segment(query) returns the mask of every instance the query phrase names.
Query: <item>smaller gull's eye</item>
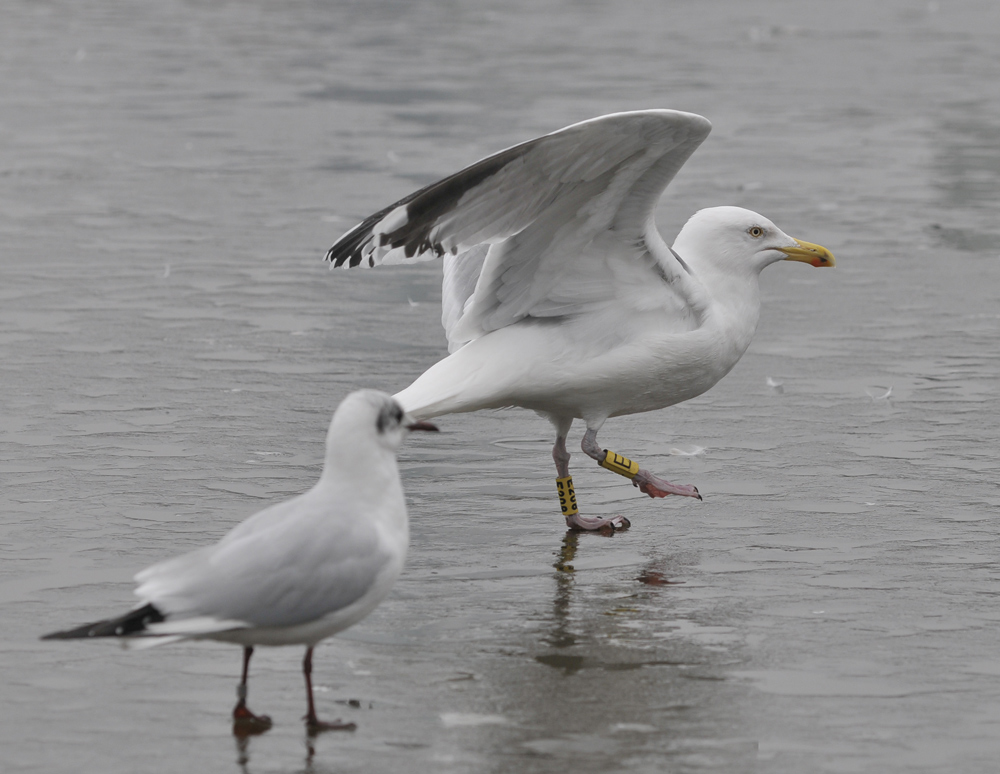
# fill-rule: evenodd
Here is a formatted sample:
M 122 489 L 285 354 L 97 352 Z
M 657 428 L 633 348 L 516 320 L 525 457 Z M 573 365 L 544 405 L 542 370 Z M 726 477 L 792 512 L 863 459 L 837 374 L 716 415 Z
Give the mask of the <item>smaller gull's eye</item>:
M 760 238 L 764 233 L 764 229 L 756 225 L 749 228 L 747 233 L 754 238 Z
M 403 410 L 397 403 L 393 402 L 392 404 L 385 407 L 380 412 L 378 416 L 376 426 L 379 433 L 383 433 L 388 429 L 393 429 L 399 426 L 403 420 L 404 414 Z

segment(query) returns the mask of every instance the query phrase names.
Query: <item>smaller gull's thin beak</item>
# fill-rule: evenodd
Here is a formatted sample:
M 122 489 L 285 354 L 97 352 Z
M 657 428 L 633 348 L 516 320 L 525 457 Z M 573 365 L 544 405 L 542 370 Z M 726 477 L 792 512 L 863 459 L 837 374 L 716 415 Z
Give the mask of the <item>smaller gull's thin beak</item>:
M 833 254 L 826 247 L 796 239 L 797 246 L 776 248 L 788 256 L 784 259 L 809 263 L 815 267 L 832 267 L 836 266 Z
M 424 421 L 418 421 L 406 425 L 407 430 L 412 431 L 427 431 L 438 432 L 439 428 L 430 422 Z

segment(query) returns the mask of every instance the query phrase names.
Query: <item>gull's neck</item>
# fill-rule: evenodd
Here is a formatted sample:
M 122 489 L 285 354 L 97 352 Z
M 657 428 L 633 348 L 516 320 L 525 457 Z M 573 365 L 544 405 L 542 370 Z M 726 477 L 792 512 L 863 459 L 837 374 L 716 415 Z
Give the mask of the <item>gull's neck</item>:
M 328 445 L 323 472 L 313 491 L 339 508 L 350 507 L 359 518 L 379 524 L 394 541 L 401 540 L 405 546 L 408 534 L 408 521 L 404 496 L 395 454 L 383 447 L 370 444 Z
M 360 493 L 368 500 L 377 499 L 394 487 L 388 482 L 399 481 L 398 467 L 395 455 L 392 451 L 372 443 L 357 443 L 332 441 L 327 444 L 323 473 L 319 483 L 347 486 L 353 491 Z M 395 488 L 402 490 L 398 483 Z
M 723 332 L 741 354 L 748 347 L 759 321 L 760 305 L 759 271 L 750 268 L 736 273 L 719 268 L 716 261 L 702 256 L 696 245 L 685 245 L 679 238 L 672 248 L 688 266 L 693 276 L 697 278 L 709 299 L 705 313 L 703 325 Z
M 390 450 L 371 442 L 355 443 L 348 439 L 331 439 L 327 441 L 323 477 L 332 476 L 355 480 L 367 470 L 387 471 L 396 468 L 395 455 Z

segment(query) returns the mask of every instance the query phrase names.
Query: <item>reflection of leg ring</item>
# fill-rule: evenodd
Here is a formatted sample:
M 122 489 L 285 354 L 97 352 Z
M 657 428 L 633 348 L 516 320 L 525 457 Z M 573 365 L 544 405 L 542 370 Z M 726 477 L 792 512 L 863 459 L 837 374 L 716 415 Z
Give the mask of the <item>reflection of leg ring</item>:
M 578 509 L 573 484 L 571 475 L 566 477 L 556 479 L 557 489 L 562 513 L 566 518 L 578 514 Z
M 639 472 L 639 464 L 622 455 L 608 450 L 604 450 L 606 454 L 605 459 L 599 463 L 600 466 L 625 477 L 631 479 Z

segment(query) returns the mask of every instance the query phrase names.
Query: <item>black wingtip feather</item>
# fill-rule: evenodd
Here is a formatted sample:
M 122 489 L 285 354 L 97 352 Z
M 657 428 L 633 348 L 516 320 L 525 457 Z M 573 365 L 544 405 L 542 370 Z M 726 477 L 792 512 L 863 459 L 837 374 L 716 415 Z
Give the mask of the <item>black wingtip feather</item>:
M 445 254 L 445 249 L 441 244 L 431 239 L 430 234 L 439 219 L 457 206 L 462 197 L 471 189 L 497 173 L 513 160 L 525 154 L 543 138 L 536 138 L 504 150 L 412 193 L 367 218 L 346 234 L 327 251 L 326 258 L 337 269 L 346 263 L 350 269 L 361 264 L 366 248 L 373 238 L 373 229 L 389 214 L 400 207 L 407 207 L 407 220 L 393 232 L 380 235 L 380 246 L 388 246 L 393 249 L 402 247 L 407 258 L 432 250 L 438 258 Z
M 515 161 L 523 157 L 556 135 L 587 133 L 592 125 L 639 120 L 640 124 L 628 124 L 639 133 L 657 132 L 665 121 L 674 132 L 675 150 L 687 144 L 687 152 L 679 159 L 671 162 L 675 167 L 669 176 L 660 180 L 662 184 L 655 193 L 659 194 L 686 158 L 709 133 L 711 125 L 705 117 L 665 110 L 645 110 L 627 113 L 606 115 L 568 126 L 555 132 L 510 147 L 412 193 L 369 217 L 343 236 L 327 251 L 326 260 L 335 267 L 360 265 L 367 254 L 369 267 L 374 264 L 371 255 L 375 227 L 389 214 L 398 208 L 406 206 L 406 218 L 393 232 L 379 234 L 381 247 L 388 247 L 392 250 L 402 248 L 404 257 L 409 258 L 432 251 L 440 258 L 446 250 L 442 241 L 431 236 L 444 217 L 458 206 L 465 195 Z M 645 150 L 638 150 L 636 156 L 644 155 Z M 647 201 L 639 196 L 643 207 Z M 447 248 L 454 252 L 455 244 Z M 652 127 L 647 124 L 651 121 L 657 125 Z
M 149 603 L 126 614 L 117 618 L 104 620 L 80 626 L 73 629 L 55 632 L 42 636 L 41 640 L 71 639 L 101 637 L 121 637 L 136 634 L 145 630 L 149 624 L 163 622 L 166 618 L 153 604 Z
M 341 268 L 346 262 L 350 268 L 360 265 L 363 255 L 365 246 L 371 241 L 373 228 L 387 215 L 398 207 L 406 205 L 415 197 L 427 189 L 421 189 L 377 212 L 367 218 L 345 234 L 327 251 L 325 260 L 333 264 L 333 268 Z

